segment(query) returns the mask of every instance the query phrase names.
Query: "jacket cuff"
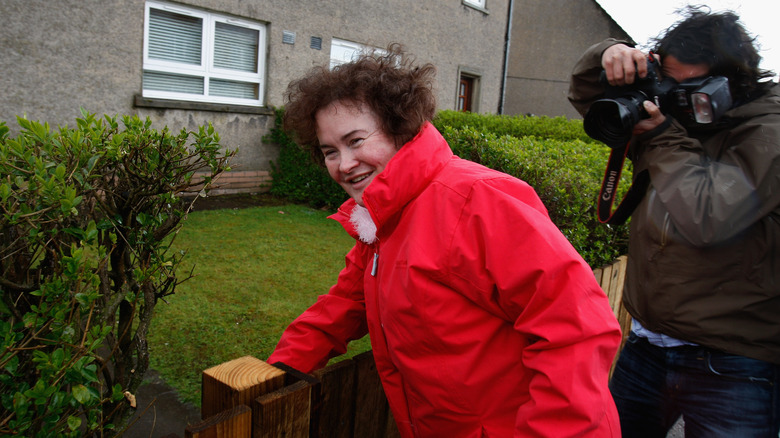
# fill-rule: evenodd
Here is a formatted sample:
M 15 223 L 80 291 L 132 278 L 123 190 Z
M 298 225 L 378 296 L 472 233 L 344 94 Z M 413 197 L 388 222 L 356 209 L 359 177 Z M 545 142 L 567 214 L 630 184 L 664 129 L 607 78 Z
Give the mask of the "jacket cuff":
M 601 48 L 600 55 L 603 55 L 603 52 L 608 48 L 612 46 L 620 44 L 625 45 L 632 48 L 636 46 L 632 42 L 614 38 L 608 38 L 601 42 L 602 43 L 597 43 L 596 47 Z
M 637 136 L 637 139 L 642 142 L 646 142 L 660 134 L 670 127 L 672 123 L 673 118 L 669 116 L 666 116 L 665 121 L 656 127 L 651 130 L 641 134 Z

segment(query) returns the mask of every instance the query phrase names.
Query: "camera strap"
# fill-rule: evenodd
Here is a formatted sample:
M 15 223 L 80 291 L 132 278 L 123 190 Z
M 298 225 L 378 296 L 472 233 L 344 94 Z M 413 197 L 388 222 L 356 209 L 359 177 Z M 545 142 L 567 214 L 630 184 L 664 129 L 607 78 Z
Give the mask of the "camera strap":
M 631 215 L 645 194 L 650 180 L 648 171 L 644 171 L 637 175 L 628 191 L 614 212 L 612 210 L 618 186 L 629 147 L 626 145 L 612 148 L 608 161 L 598 200 L 598 218 L 601 223 L 616 225 L 623 224 Z

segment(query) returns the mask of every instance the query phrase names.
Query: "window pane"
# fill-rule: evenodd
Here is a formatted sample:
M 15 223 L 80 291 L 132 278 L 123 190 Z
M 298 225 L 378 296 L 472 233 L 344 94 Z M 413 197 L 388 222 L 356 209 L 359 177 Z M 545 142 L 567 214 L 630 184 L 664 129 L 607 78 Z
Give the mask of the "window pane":
M 357 59 L 364 54 L 371 54 L 383 56 L 387 54 L 386 50 L 334 38 L 331 42 L 330 65 L 331 69 L 339 65 L 353 61 Z
M 202 25 L 202 19 L 152 8 L 150 12 L 148 53 L 149 58 L 195 65 L 201 65 Z
M 214 67 L 221 68 L 257 73 L 258 57 L 259 31 L 257 30 L 232 25 L 221 22 L 217 22 L 215 32 Z
M 330 67 L 331 69 L 338 65 L 350 62 L 355 59 L 360 55 L 361 50 L 358 46 L 346 43 L 343 43 L 334 39 L 331 44 L 330 63 Z
M 239 98 L 256 100 L 260 97 L 258 96 L 259 88 L 257 83 L 253 83 L 233 81 L 218 79 L 210 79 L 209 95 L 215 96 Z
M 143 90 L 150 90 L 203 95 L 204 93 L 204 83 L 202 77 L 182 75 L 158 72 L 144 71 L 143 76 Z

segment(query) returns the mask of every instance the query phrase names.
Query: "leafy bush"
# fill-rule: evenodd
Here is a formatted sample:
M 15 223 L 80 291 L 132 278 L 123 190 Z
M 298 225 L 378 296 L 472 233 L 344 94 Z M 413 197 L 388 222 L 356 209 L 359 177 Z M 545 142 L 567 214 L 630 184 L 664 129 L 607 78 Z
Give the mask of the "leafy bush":
M 537 192 L 549 211 L 551 218 L 590 265 L 595 268 L 611 262 L 618 256 L 627 252 L 627 226 L 606 226 L 597 221 L 596 201 L 609 154 L 609 148 L 585 135 L 581 120 L 569 120 L 564 117 L 510 116 L 486 115 L 445 110 L 438 113 L 433 123 L 444 136 L 456 155 L 517 177 L 529 183 Z M 277 112 L 277 125 L 268 139 L 282 146 L 278 165 L 274 166 L 272 194 L 318 207 L 325 206 L 335 209 L 346 197 L 341 188 L 298 147 L 281 131 L 280 121 L 282 110 Z M 631 167 L 624 170 L 616 199 L 620 199 L 630 185 Z
M 151 129 L 151 121 L 123 116 L 121 129 L 115 117 L 99 119 L 83 110 L 75 129 L 62 127 L 54 133 L 48 125 L 19 118 L 20 134 L 12 139 L 4 122 L 0 126 L 0 316 L 0 433 L 27 436 L 66 436 L 99 435 L 118 428 L 134 410 L 134 395 L 148 367 L 147 334 L 157 301 L 172 293 L 180 282 L 175 272 L 183 254 L 167 254 L 172 237 L 192 205 L 178 196 L 182 192 L 209 182 L 227 168 L 227 161 L 235 152 L 220 152 L 219 137 L 211 126 L 176 135 Z M 195 181 L 192 174 L 204 168 L 209 176 L 203 181 Z

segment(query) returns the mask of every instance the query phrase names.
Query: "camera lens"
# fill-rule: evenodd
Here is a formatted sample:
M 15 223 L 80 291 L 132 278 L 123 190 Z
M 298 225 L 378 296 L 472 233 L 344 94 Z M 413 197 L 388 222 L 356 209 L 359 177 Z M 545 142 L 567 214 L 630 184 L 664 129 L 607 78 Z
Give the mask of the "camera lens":
M 584 130 L 590 137 L 603 142 L 611 147 L 617 147 L 625 145 L 631 138 L 633 127 L 641 119 L 642 103 L 645 99 L 643 95 L 638 94 L 614 99 L 600 99 L 592 104 L 584 119 Z

